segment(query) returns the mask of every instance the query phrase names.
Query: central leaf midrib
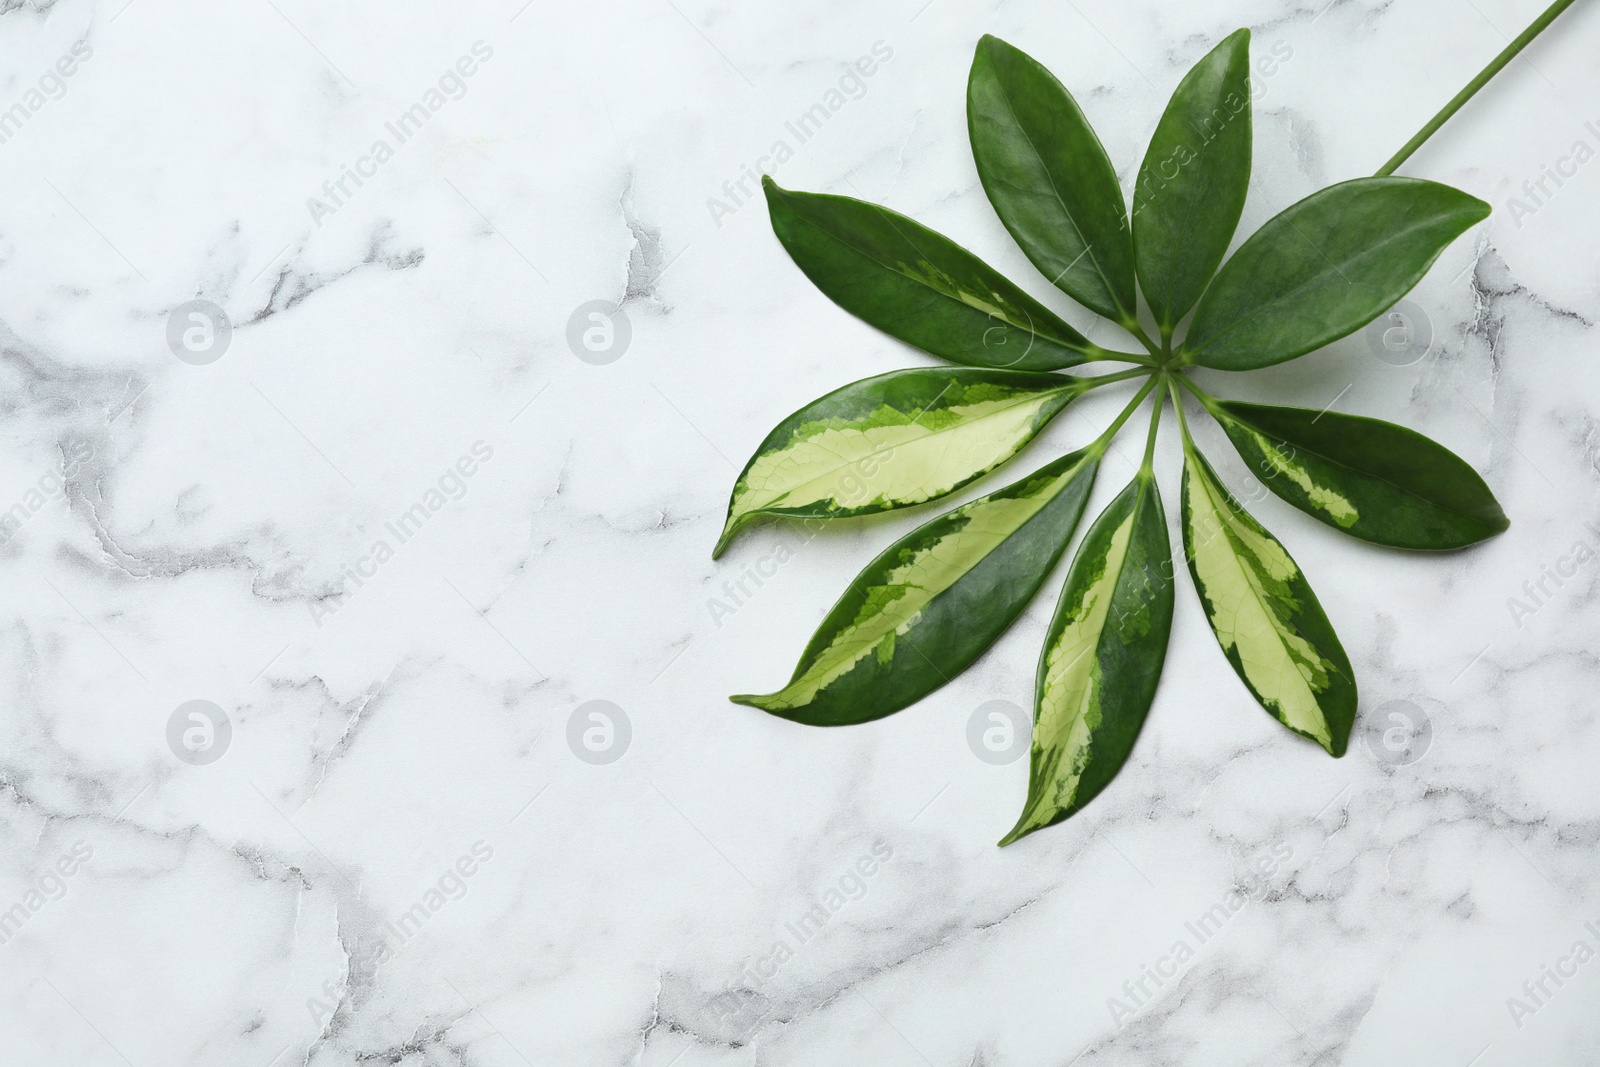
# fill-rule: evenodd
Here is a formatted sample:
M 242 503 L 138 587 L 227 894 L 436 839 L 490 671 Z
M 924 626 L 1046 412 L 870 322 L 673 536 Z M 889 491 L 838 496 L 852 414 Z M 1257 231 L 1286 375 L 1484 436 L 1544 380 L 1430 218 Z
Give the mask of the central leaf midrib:
M 1254 430 L 1270 441 L 1277 441 L 1297 451 L 1302 451 L 1348 472 L 1386 484 L 1401 494 L 1445 512 L 1473 522 L 1484 522 L 1481 518 L 1422 495 L 1379 474 L 1363 471 L 1325 454 L 1310 446 L 1299 446 L 1275 433 L 1254 426 L 1240 418 L 1232 416 L 1238 423 Z M 1284 457 L 1287 462 L 1293 461 Z
M 1184 347 L 1192 354 L 1199 354 L 1216 345 L 1220 340 L 1260 315 L 1285 303 L 1307 288 L 1329 278 L 1329 269 L 1321 269 L 1303 282 L 1260 305 L 1208 339 L 1199 348 Z M 1394 243 L 1432 225 L 1445 221 L 1448 216 L 1437 216 L 1414 224 L 1392 234 L 1360 253 L 1337 262 L 1332 261 L 1308 238 L 1304 238 L 1333 268 L 1332 273 L 1343 275 L 1340 265 L 1353 267 L 1381 252 Z M 1347 284 L 1352 286 L 1356 284 L 1347 280 Z
M 1071 224 L 1074 233 L 1085 248 L 1081 255 L 1087 257 L 1094 266 L 1095 272 L 1100 279 L 1113 306 L 1126 315 L 1116 288 L 1095 254 L 1093 243 L 1088 240 L 1079 221 L 1062 197 L 1054 177 L 1017 112 L 1011 100 L 1011 93 L 996 65 L 996 82 L 1000 89 L 1000 97 L 1011 117 L 1015 127 L 1038 162 L 1049 184 L 1052 195 Z
M 1258 606 L 1274 622 L 1273 631 L 1277 646 L 1293 667 L 1295 658 L 1282 640 L 1282 629 L 1288 628 L 1304 639 L 1302 635 L 1279 614 L 1260 584 L 1252 568 L 1247 566 L 1239 554 L 1246 550 L 1234 540 L 1233 529 L 1234 511 L 1217 497 L 1212 480 L 1197 471 L 1197 478 L 1205 491 L 1207 506 L 1219 524 L 1218 533 L 1228 540 L 1230 548 L 1226 555 L 1239 573 L 1242 582 Z M 1294 675 L 1309 694 L 1318 714 L 1331 733 L 1331 728 L 1315 692 L 1296 669 Z M 1253 690 L 1257 685 L 1243 669 L 1244 660 L 1240 638 L 1237 629 L 1233 632 L 1232 645 L 1240 657 L 1241 672 Z M 1275 714 L 1287 725 L 1288 709 L 1281 706 L 1281 701 L 1273 698 L 1280 706 Z M 1267 698 L 1257 690 L 1257 694 L 1263 701 Z M 1205 594 L 1210 601 L 1209 591 Z
M 927 280 L 909 273 L 896 263 L 887 262 L 872 254 L 800 212 L 790 204 L 794 217 L 831 239 L 858 256 L 914 283 L 945 299 L 956 303 L 970 310 L 985 313 L 954 294 L 949 293 L 929 284 Z M 1033 337 L 1055 344 L 1081 355 L 1084 350 L 1084 344 L 1057 336 L 1054 332 L 1043 333 L 1031 323 L 1025 324 L 1017 322 L 1008 315 L 1004 320 L 1007 324 L 1024 330 Z M 913 249 L 932 266 L 932 262 L 916 248 L 915 244 L 906 239 Z
M 919 602 L 909 593 L 883 606 L 867 624 L 852 624 L 844 628 L 799 671 L 783 692 L 788 691 L 808 677 L 848 635 L 865 633 L 866 637 L 858 654 L 843 653 L 841 658 L 848 658 L 849 669 L 879 648 L 891 634 L 900 635 L 901 627 L 913 628 L 915 619 L 992 555 L 995 550 L 1019 532 L 1039 515 L 1079 470 L 1080 463 L 1054 478 L 1055 485 L 1038 491 L 1030 500 L 1035 505 L 1014 526 L 996 539 L 971 567 L 955 572 L 949 581 L 938 587 L 910 582 L 890 583 L 881 580 L 861 588 L 864 596 L 871 589 L 896 587 L 923 594 Z M 981 507 L 994 502 L 992 497 L 985 497 L 954 512 L 947 518 L 969 520 Z M 953 530 L 932 541 L 929 551 L 946 537 L 959 531 Z M 815 693 L 824 692 L 830 682 L 816 685 Z

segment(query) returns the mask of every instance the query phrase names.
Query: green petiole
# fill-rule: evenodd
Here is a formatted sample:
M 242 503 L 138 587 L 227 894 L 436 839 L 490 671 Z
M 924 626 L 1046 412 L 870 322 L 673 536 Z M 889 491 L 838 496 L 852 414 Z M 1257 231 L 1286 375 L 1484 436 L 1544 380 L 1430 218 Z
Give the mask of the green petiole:
M 1454 97 L 1408 142 L 1376 172 L 1377 177 L 1391 174 L 1449 119 L 1480 89 L 1514 58 L 1576 0 L 1556 0 Z

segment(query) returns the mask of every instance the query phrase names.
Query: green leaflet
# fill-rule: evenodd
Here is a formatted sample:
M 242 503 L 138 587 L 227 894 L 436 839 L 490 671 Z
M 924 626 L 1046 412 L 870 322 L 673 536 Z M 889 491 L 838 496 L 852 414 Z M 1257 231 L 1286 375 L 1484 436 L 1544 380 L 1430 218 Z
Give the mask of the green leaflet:
M 1143 470 L 1097 519 L 1077 551 L 1048 633 L 1038 668 L 1034 733 L 1028 798 L 1016 826 L 998 843 L 1002 846 L 1073 815 L 1097 795 L 1120 770 L 1131 751 L 1153 699 L 1162 670 L 1173 613 L 1173 568 L 1164 513 L 1153 475 Z
M 1295 358 L 1349 334 L 1390 307 L 1419 281 L 1449 242 L 1490 213 L 1488 205 L 1470 195 L 1437 183 L 1409 178 L 1379 177 L 1354 179 L 1319 191 L 1282 211 L 1247 240 L 1222 267 L 1200 301 L 1181 349 L 1183 361 L 1221 370 L 1249 370 Z
M 1093 447 L 1060 458 L 1010 486 L 965 505 L 918 528 L 872 561 L 858 576 L 824 620 L 801 657 L 791 682 L 781 691 L 765 696 L 741 695 L 730 699 L 806 724 L 831 726 L 867 722 L 900 710 L 946 683 L 977 659 L 1021 613 L 1061 556 L 1081 515 L 1098 468 L 1101 448 Z
M 1290 729 L 1311 738 L 1336 757 L 1344 755 L 1357 704 L 1357 692 L 1348 658 L 1308 583 L 1287 551 L 1221 486 L 1206 460 L 1186 442 L 1182 497 L 1183 537 L 1190 570 L 1213 631 L 1234 669 L 1263 707 Z
M 964 365 L 1029 370 L 1052 370 L 1078 365 L 1095 349 L 1078 331 L 970 252 L 927 227 L 888 209 L 848 197 L 783 190 L 768 176 L 763 179 L 773 230 L 802 272 L 830 299 L 875 327 L 932 354 Z
M 1173 328 L 1198 299 L 1226 253 L 1245 204 L 1251 169 L 1252 129 L 1248 29 L 1240 29 L 1223 41 L 1188 72 L 1174 93 L 1156 129 L 1140 169 L 1133 197 L 1132 232 L 1139 283 L 1164 337 L 1170 337 Z
M 1122 324 L 1136 322 L 1134 267 L 1123 196 L 1113 166 L 1089 123 L 1066 88 L 1036 60 L 994 36 L 984 36 L 977 47 L 968 82 L 968 127 L 974 158 L 984 188 L 999 217 L 1031 261 L 1053 283 L 1087 307 Z
M 1313 517 L 1368 542 L 1409 549 L 1442 550 L 1464 547 L 1504 531 L 1510 523 L 1487 485 L 1471 466 L 1443 446 L 1412 430 L 1376 419 L 1303 409 L 1224 401 L 1207 404 L 1247 463 L 1274 493 Z
M 758 448 L 735 483 L 723 532 L 712 554 L 716 559 L 740 528 L 758 515 L 830 518 L 880 512 L 922 503 L 955 491 L 1012 457 L 1070 402 L 1089 388 L 1088 380 L 1058 375 L 958 368 L 925 368 L 892 372 L 854 383 L 812 402 L 779 424 Z

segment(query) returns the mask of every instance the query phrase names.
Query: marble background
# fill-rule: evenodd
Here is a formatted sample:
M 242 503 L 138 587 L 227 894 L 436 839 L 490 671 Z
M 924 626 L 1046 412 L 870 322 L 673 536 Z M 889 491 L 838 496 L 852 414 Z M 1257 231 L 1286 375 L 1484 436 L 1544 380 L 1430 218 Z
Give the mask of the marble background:
M 1348 756 L 1334 762 L 1263 715 L 1228 668 L 1183 580 L 1166 676 L 1134 757 L 1111 789 L 1073 821 L 999 851 L 1026 790 L 1026 763 L 979 759 L 968 726 L 996 701 L 1029 707 L 1035 658 L 1060 578 L 988 657 L 918 707 L 866 727 L 812 731 L 725 702 L 727 693 L 775 688 L 849 575 L 914 519 L 845 524 L 812 538 L 768 525 L 709 560 L 735 470 L 779 417 L 849 379 L 931 362 L 839 311 L 812 289 L 774 240 L 748 175 L 784 139 L 783 184 L 880 200 L 955 237 L 1083 325 L 1011 243 L 980 191 L 965 137 L 964 83 L 975 40 L 992 31 L 1041 58 L 1076 92 L 1128 185 L 1166 97 L 1190 63 L 1241 24 L 1274 69 L 1257 79 L 1255 183 L 1241 233 L 1320 185 L 1373 171 L 1543 6 L 1541 0 L 1284 0 L 710 4 L 697 0 L 330 5 L 297 0 L 0 0 L 0 571 L 0 1065 L 509 1065 L 1584 1064 L 1600 1045 L 1598 626 L 1600 389 L 1593 371 L 1600 300 L 1599 7 L 1582 2 L 1403 168 L 1491 200 L 1496 214 L 1453 246 L 1410 299 L 1420 343 L 1398 353 L 1359 334 L 1302 360 L 1213 388 L 1398 420 L 1442 440 L 1484 472 L 1514 525 L 1477 550 L 1422 559 L 1346 540 L 1270 496 L 1254 507 L 1308 572 L 1358 669 L 1363 711 Z M 1125 395 L 1113 388 L 1069 409 L 1019 465 L 1087 440 Z M 568 343 L 595 300 L 622 307 L 604 352 Z M 803 144 L 785 125 L 836 91 L 844 101 Z M 1138 445 L 1123 443 L 1096 494 L 1109 500 Z M 1172 515 L 1177 474 L 1169 436 L 1160 472 Z M 1222 445 L 1211 452 L 1242 493 L 1241 463 Z M 841 81 L 878 48 L 873 76 Z

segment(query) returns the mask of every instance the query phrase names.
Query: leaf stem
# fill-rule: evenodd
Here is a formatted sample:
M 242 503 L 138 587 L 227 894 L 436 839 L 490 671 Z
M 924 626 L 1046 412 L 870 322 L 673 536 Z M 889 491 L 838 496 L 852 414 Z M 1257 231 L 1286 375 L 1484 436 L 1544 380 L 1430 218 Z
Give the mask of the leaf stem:
M 1174 373 L 1170 377 L 1192 393 L 1208 411 L 1212 411 L 1217 403 L 1216 399 L 1190 380 L 1187 376 L 1180 373 Z
M 1158 392 L 1154 398 L 1151 418 L 1144 455 L 1139 472 L 1147 475 L 1153 471 L 1153 458 L 1165 397 L 1164 393 Z M 1166 375 L 1152 377 L 1152 383 L 1158 383 L 1165 380 Z
M 1387 162 L 1376 172 L 1379 177 L 1391 174 L 1470 99 L 1481 88 L 1515 57 L 1557 17 L 1572 4 L 1575 0 L 1556 0 L 1454 97 L 1409 141 Z
M 1151 374 L 1148 380 L 1107 428 L 1089 447 L 1102 454 L 1112 439 L 1137 407 L 1159 382 L 1159 377 Z
M 1173 375 L 1168 378 L 1168 388 L 1172 398 L 1179 425 L 1182 442 L 1185 452 L 1193 452 L 1193 445 L 1179 393 L 1173 382 L 1179 382 L 1192 389 L 1196 388 L 1181 375 Z
M 1087 383 L 1085 389 L 1092 389 L 1137 377 L 1148 375 L 1149 371 L 1141 367 L 1105 375 L 1089 376 L 1077 376 L 1077 380 Z
M 1152 358 L 1144 355 L 1103 349 L 1092 345 L 1085 353 L 1086 360 L 1091 362 L 1108 361 L 1134 363 L 1144 367 L 1154 368 L 1156 364 Z
M 1123 327 L 1138 340 L 1147 350 L 1151 356 L 1159 359 L 1162 354 L 1162 350 L 1147 334 L 1136 318 L 1122 323 Z

